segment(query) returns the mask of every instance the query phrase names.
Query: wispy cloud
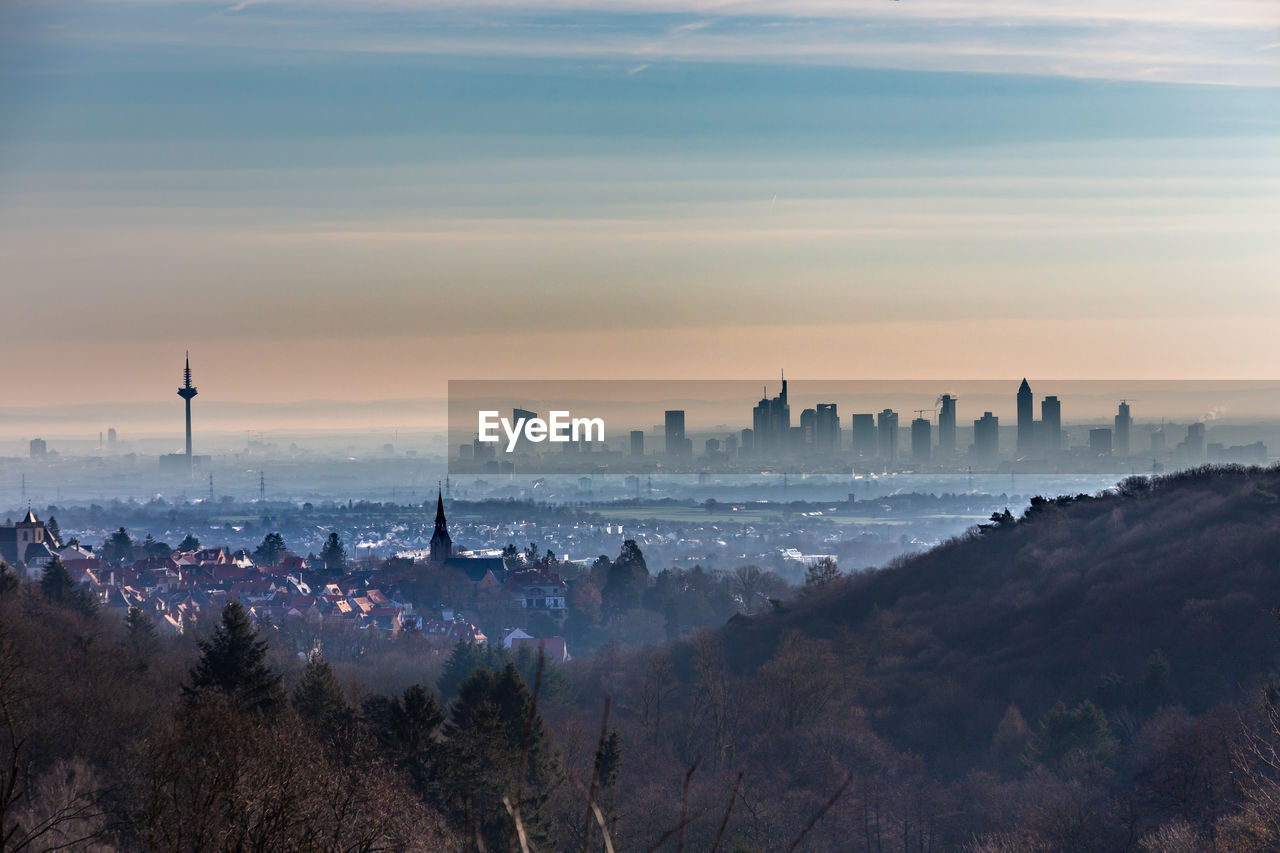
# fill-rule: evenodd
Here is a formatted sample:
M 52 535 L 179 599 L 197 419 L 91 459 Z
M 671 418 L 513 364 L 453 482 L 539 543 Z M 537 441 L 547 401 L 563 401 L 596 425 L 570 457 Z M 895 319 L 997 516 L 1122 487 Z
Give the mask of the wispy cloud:
M 1039 0 L 1033 3 L 1004 0 L 902 0 L 787 0 L 329 0 L 241 0 L 196 23 L 184 18 L 184 10 L 206 9 L 209 3 L 192 0 L 104 0 L 88 5 L 75 1 L 52 6 L 50 14 L 82 7 L 98 10 L 92 26 L 78 24 L 73 14 L 48 31 L 47 38 L 232 47 L 278 52 L 290 50 L 582 59 L 618 62 L 627 74 L 662 61 L 760 63 L 1034 75 L 1205 84 L 1280 86 L 1280 3 L 1269 0 Z
M 990 20 L 1011 23 L 1026 22 L 1049 23 L 1119 22 L 1271 27 L 1280 26 L 1280 6 L 1270 0 L 1039 0 L 1033 3 L 1020 0 L 913 0 L 894 4 L 883 0 L 272 0 L 272 5 L 355 10 L 502 10 L 533 14 L 570 11 L 601 13 L 684 15 L 749 18 L 820 18 L 841 19 Z M 107 0 L 129 5 L 206 5 L 208 0 Z

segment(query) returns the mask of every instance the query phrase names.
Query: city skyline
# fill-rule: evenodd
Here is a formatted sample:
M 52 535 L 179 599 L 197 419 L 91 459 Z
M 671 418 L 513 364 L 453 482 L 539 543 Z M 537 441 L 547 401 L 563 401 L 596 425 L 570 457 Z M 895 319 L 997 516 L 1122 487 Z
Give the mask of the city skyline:
M 795 472 L 846 475 L 860 471 L 925 473 L 1036 470 L 1060 473 L 1142 465 L 1156 473 L 1205 463 L 1264 464 L 1268 458 L 1268 443 L 1276 441 L 1275 421 L 1228 426 L 1209 439 L 1208 424 L 1219 419 L 1220 410 L 1181 419 L 1133 416 L 1131 388 L 1114 382 L 1106 415 L 1080 415 L 1073 404 L 1103 400 L 1108 392 L 1096 387 L 1090 397 L 1052 385 L 1053 394 L 1036 394 L 1025 376 L 1015 389 L 1011 381 L 993 401 L 991 381 L 972 398 L 951 393 L 903 398 L 898 388 L 898 407 L 868 412 L 893 394 L 893 383 L 883 382 L 880 395 L 839 393 L 819 382 L 806 384 L 792 417 L 792 397 L 784 371 L 775 397 L 765 384 L 755 405 L 746 403 L 747 383 L 686 381 L 665 386 L 657 382 L 635 383 L 451 383 L 448 465 L 456 475 L 606 474 Z M 960 427 L 957 414 L 966 398 L 981 414 Z M 503 425 L 508 440 L 496 431 L 502 408 L 520 401 Z M 600 434 L 578 438 L 578 423 L 598 422 Z M 994 412 L 1011 409 L 1016 415 L 1002 425 Z M 663 422 L 644 427 L 661 410 Z M 1157 408 L 1168 400 L 1145 398 Z M 1274 399 L 1277 388 L 1261 394 Z

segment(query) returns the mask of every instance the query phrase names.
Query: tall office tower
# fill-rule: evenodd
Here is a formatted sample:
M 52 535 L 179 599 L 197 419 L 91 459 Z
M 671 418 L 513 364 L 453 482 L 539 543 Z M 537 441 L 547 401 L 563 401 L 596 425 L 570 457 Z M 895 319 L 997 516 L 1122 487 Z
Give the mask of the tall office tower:
M 813 408 L 807 408 L 801 411 L 800 422 L 800 444 L 808 449 L 816 448 L 817 418 L 817 411 Z
M 744 454 L 751 454 L 754 449 L 754 438 L 755 434 L 753 429 L 747 428 L 740 431 L 740 452 Z
M 687 442 L 685 435 L 685 410 L 667 410 L 665 414 L 664 429 L 665 449 L 667 456 L 678 457 L 687 455 L 686 446 L 691 453 L 691 442 Z
M 816 409 L 815 432 L 814 442 L 817 449 L 824 453 L 834 453 L 839 450 L 841 442 L 841 428 L 836 403 L 818 403 Z
M 939 398 L 940 410 L 939 408 L 938 432 L 939 442 L 938 447 L 940 455 L 953 456 L 956 452 L 957 447 L 956 434 L 956 398 L 949 394 L 944 394 Z
M 512 424 L 518 424 L 523 419 L 526 423 L 538 417 L 537 413 L 517 407 L 512 409 Z M 529 452 L 533 449 L 523 430 L 521 430 L 516 440 L 513 452 L 518 453 L 525 453 Z
M 1035 430 L 1032 392 L 1026 379 L 1024 378 L 1017 393 L 1017 451 L 1019 455 L 1031 453 L 1034 448 Z
M 645 438 L 643 430 L 632 430 L 630 433 L 630 454 L 634 457 L 643 457 L 645 445 Z
M 107 440 L 108 448 L 114 450 L 117 444 L 118 436 L 117 431 L 114 427 L 107 429 Z
M 1186 437 L 1178 446 L 1177 450 L 1182 461 L 1191 462 L 1197 462 L 1203 460 L 1205 453 L 1206 425 L 1201 422 L 1189 424 Z
M 932 436 L 931 424 L 929 420 L 920 416 L 911 422 L 911 439 L 913 460 L 919 463 L 930 461 Z
M 184 385 L 177 390 L 177 394 L 185 400 L 186 439 L 185 455 L 188 468 L 192 467 L 192 434 L 191 399 L 197 395 L 197 388 L 191 384 L 191 371 L 189 363 L 189 353 L 187 353 L 184 371 Z
M 875 416 L 871 414 L 853 414 L 851 418 L 851 439 L 852 451 L 855 458 L 873 458 L 876 453 L 876 437 Z
M 789 447 L 791 431 L 790 413 L 787 395 L 787 382 L 783 373 L 780 394 L 773 398 L 768 398 L 766 388 L 765 395 L 753 409 L 753 417 L 754 445 L 756 450 L 764 453 L 781 451 Z
M 1130 436 L 1133 420 L 1130 414 L 1130 408 L 1127 402 L 1122 400 L 1119 405 L 1117 414 L 1114 419 L 1114 445 L 1116 454 L 1126 458 L 1130 453 Z
M 896 459 L 898 432 L 898 414 L 889 409 L 884 409 L 877 417 L 877 446 L 879 458 L 885 461 L 892 461 Z
M 473 438 L 472 445 L 471 458 L 478 462 L 483 461 L 496 460 L 496 456 L 498 444 L 490 442 L 482 442 L 478 434 Z M 562 448 L 567 448 L 568 444 L 566 443 Z
M 975 461 L 985 465 L 995 464 L 999 457 L 999 422 L 992 412 L 986 411 L 982 418 L 973 421 L 974 435 L 974 442 L 972 453 Z
M 1111 429 L 1105 428 L 1094 428 L 1089 431 L 1090 452 L 1095 456 L 1109 456 L 1112 452 L 1112 433 Z
M 47 444 L 45 440 L 41 438 L 30 439 L 29 446 L 29 455 L 31 459 L 44 458 L 47 454 Z
M 1043 450 L 1051 454 L 1059 452 L 1062 446 L 1061 407 L 1059 399 L 1055 396 L 1047 396 L 1042 402 L 1042 425 L 1041 429 Z

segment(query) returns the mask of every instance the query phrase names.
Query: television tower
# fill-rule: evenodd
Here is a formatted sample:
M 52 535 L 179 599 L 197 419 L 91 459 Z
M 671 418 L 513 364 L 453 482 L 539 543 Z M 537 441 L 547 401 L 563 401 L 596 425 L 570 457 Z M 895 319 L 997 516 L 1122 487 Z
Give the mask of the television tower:
M 192 437 L 191 414 L 191 399 L 197 395 L 197 388 L 191 384 L 191 371 L 189 363 L 189 353 L 188 351 L 184 372 L 184 385 L 177 390 L 177 394 L 185 400 L 186 427 L 186 455 L 189 469 L 192 465 Z

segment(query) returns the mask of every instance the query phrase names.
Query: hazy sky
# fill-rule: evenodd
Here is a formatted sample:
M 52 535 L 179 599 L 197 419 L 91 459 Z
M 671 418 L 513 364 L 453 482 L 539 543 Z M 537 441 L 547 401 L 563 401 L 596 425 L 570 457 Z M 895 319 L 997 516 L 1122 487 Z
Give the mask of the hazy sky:
M 5 0 L 0 6 L 0 278 L 5 303 L 0 394 L 7 406 L 170 400 L 188 347 L 202 397 L 241 401 L 439 397 L 450 377 L 771 377 L 781 365 L 794 377 L 1280 377 L 1280 4 L 1272 0 L 512 0 L 294 0 L 228 3 L 128 0 Z

